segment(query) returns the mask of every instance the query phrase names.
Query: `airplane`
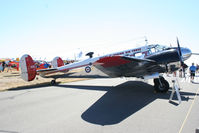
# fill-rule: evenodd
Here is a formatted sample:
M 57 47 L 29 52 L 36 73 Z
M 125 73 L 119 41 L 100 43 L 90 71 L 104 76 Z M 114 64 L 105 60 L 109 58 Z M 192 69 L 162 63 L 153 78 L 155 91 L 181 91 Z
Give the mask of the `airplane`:
M 10 63 L 12 68 L 17 69 L 15 70 L 19 71 L 19 61 L 10 61 L 12 62 L 8 62 Z
M 45 61 L 41 62 L 39 61 L 35 61 L 35 63 L 37 70 L 46 69 L 50 67 L 50 64 L 49 63 Z
M 31 56 L 26 54 L 22 56 L 20 60 L 21 76 L 25 81 L 30 81 L 34 80 L 37 74 L 45 78 L 55 78 L 51 82 L 52 86 L 56 84 L 56 79 L 64 75 L 68 74 L 71 70 L 79 68 L 85 68 L 85 72 L 88 73 L 92 72 L 91 66 L 96 68 L 107 75 L 112 78 L 117 77 L 135 77 L 145 79 L 145 80 L 152 79 L 154 80 L 154 88 L 156 92 L 167 92 L 169 88 L 169 84 L 162 75 L 162 73 L 173 72 L 179 69 L 184 65 L 184 61 L 188 59 L 192 54 L 191 50 L 188 48 L 180 47 L 179 41 L 177 37 L 177 47 L 169 47 L 157 44 L 146 45 L 141 47 L 136 48 L 104 55 L 97 57 L 93 57 L 94 52 L 90 52 L 86 54 L 89 58 L 82 61 L 77 62 L 65 65 L 64 66 L 63 60 L 59 57 L 55 57 L 52 62 L 53 68 L 48 69 L 36 70 L 33 60 Z

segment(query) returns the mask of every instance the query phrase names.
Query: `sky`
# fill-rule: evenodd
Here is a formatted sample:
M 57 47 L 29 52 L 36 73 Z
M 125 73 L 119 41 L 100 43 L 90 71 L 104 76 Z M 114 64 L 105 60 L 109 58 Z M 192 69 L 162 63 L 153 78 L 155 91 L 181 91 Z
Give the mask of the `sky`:
M 52 60 L 54 56 L 59 56 L 65 59 L 74 58 L 74 54 L 80 51 L 93 51 L 98 55 L 116 51 L 134 48 L 138 46 L 145 45 L 145 36 L 147 39 L 150 45 L 151 43 L 176 46 L 176 37 L 178 37 L 181 45 L 182 46 L 190 48 L 194 52 L 199 53 L 198 41 L 199 21 L 199 0 L 16 0 L 0 0 L 0 58 L 13 58 L 20 57 L 24 54 L 30 54 L 35 59 L 43 59 Z M 194 60 L 198 59 L 198 56 L 193 56 Z

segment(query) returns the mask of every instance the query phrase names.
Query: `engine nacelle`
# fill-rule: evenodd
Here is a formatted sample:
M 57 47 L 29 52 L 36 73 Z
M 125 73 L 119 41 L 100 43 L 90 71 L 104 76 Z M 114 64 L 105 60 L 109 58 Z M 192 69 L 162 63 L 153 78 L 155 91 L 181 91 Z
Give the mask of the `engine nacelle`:
M 143 76 L 143 79 L 146 80 L 150 79 L 159 78 L 159 73 L 153 73 L 155 74 Z

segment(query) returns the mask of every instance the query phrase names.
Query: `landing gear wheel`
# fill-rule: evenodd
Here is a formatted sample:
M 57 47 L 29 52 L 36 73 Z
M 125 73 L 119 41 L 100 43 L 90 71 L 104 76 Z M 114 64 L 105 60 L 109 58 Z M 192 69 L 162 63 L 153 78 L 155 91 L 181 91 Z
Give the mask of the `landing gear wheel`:
M 163 77 L 159 77 L 161 78 L 154 79 L 154 88 L 156 92 L 160 92 L 164 93 L 168 91 L 169 89 L 169 84 Z
M 51 85 L 56 85 L 56 80 L 52 80 L 51 83 Z

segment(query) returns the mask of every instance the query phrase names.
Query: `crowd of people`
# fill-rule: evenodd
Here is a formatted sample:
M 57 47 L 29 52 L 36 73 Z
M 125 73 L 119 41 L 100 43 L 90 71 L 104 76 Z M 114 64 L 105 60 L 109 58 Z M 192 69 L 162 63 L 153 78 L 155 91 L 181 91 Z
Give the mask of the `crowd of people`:
M 3 61 L 1 62 L 0 63 L 0 72 L 4 72 L 5 70 L 5 68 L 7 68 L 7 72 L 11 71 L 11 68 L 12 66 L 9 60 L 8 62 Z
M 11 60 L 9 61 L 0 61 L 0 72 L 8 71 L 6 72 L 12 71 L 12 68 L 16 68 L 17 67 L 18 68 L 17 71 L 19 70 L 19 63 L 17 66 L 16 61 L 14 64 Z M 35 65 L 38 71 L 40 69 L 45 69 L 53 67 L 51 66 L 51 62 L 41 61 L 35 61 Z M 64 65 L 65 63 L 65 65 L 75 62 L 72 60 L 70 61 L 65 61 Z
M 197 75 L 195 74 L 199 72 L 199 65 L 197 64 L 196 66 L 193 62 L 192 64 L 189 68 L 187 65 L 183 65 L 183 67 L 179 69 L 179 77 L 181 78 L 186 77 L 187 72 L 188 70 L 188 72 L 192 81 L 193 79 L 194 81 L 194 77 Z M 173 76 L 176 77 L 177 73 L 177 71 L 175 71 L 174 73 L 173 71 Z

